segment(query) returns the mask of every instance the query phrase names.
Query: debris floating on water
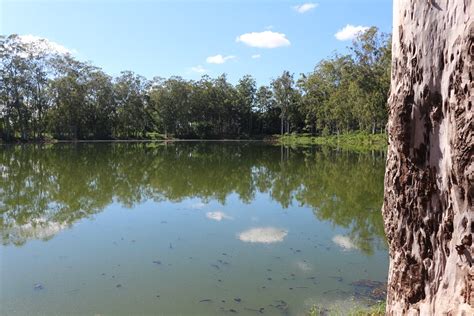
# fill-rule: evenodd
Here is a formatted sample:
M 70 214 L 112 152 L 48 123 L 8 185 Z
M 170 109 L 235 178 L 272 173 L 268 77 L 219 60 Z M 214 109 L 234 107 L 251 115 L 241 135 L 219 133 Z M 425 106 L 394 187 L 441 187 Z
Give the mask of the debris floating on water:
M 44 287 L 41 283 L 37 283 L 35 284 L 34 285 L 34 290 L 39 291 L 39 290 L 43 290 L 44 288 Z
M 212 300 L 210 299 L 203 299 L 199 301 L 199 303 L 208 302 L 212 302 Z
M 356 281 L 352 282 L 350 285 L 354 286 L 355 293 L 356 297 L 367 297 L 373 300 L 383 300 L 386 296 L 387 283 L 382 282 L 373 280 L 363 279 Z
M 258 309 L 250 308 L 246 307 L 245 310 L 251 311 L 253 312 L 257 312 L 263 314 L 264 312 L 264 308 L 262 307 Z
M 343 278 L 340 276 L 330 276 L 330 278 L 337 280 L 339 282 L 343 282 Z
M 282 312 L 286 313 L 287 312 L 289 307 L 288 303 L 283 300 L 277 300 L 276 303 L 278 304 L 274 305 L 269 305 L 276 308 Z

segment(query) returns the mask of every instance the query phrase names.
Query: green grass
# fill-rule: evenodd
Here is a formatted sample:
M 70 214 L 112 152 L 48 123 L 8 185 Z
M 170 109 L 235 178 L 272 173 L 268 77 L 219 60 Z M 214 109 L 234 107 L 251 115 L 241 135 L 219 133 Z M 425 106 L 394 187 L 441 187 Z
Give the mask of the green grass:
M 278 135 L 275 135 L 276 143 L 291 146 L 299 146 L 322 145 L 357 151 L 370 151 L 374 150 L 378 151 L 387 149 L 387 134 L 372 134 L 360 132 L 355 133 L 349 133 L 337 135 L 325 136 L 315 136 L 308 134 L 287 134 L 282 136 Z
M 166 138 L 164 134 L 162 134 L 155 132 L 147 132 L 146 135 L 146 139 L 153 140 L 166 140 Z
M 351 316 L 385 316 L 386 304 L 385 302 L 380 302 L 368 307 L 355 307 L 348 311 L 343 311 L 332 309 L 334 310 L 329 310 L 315 305 L 308 311 L 307 316 L 319 316 L 323 315 L 334 316 L 340 316 L 344 315 Z

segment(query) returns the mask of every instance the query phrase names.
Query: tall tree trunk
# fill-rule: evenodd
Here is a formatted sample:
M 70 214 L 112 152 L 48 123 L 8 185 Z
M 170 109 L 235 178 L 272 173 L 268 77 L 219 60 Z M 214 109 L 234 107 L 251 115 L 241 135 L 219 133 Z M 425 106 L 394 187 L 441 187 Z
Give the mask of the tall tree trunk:
M 285 134 L 284 133 L 284 117 L 282 113 L 280 124 L 281 135 Z
M 390 262 L 388 282 L 387 312 L 391 315 L 462 315 L 474 315 L 474 274 L 472 236 L 474 229 L 474 212 L 472 201 L 474 194 L 473 122 L 474 60 L 474 6 L 472 0 L 394 0 L 391 94 L 389 100 L 389 118 L 388 122 L 389 142 L 385 179 L 385 193 L 383 211 L 386 232 L 389 244 Z

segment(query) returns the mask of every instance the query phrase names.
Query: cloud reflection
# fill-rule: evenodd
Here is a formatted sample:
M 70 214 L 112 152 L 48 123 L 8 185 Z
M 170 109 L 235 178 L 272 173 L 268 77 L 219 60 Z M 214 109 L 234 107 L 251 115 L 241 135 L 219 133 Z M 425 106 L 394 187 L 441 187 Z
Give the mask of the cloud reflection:
M 282 242 L 287 235 L 289 231 L 273 227 L 257 227 L 242 232 L 238 235 L 238 239 L 244 242 L 257 243 L 267 243 Z
M 308 263 L 303 261 L 297 261 L 296 264 L 297 268 L 301 270 L 303 272 L 308 272 L 312 270 L 312 266 Z
M 341 235 L 335 235 L 332 239 L 333 242 L 345 250 L 349 250 L 358 249 L 358 248 L 352 241 L 349 237 Z
M 25 243 L 29 240 L 48 240 L 54 237 L 55 235 L 69 226 L 67 223 L 63 222 L 49 221 L 43 218 L 40 218 L 28 223 L 22 224 L 23 225 L 14 224 L 7 228 L 2 231 L 2 237 L 3 241 L 8 240 L 14 244 L 21 245 Z
M 206 215 L 207 218 L 212 220 L 219 221 L 223 220 L 224 219 L 233 219 L 233 218 L 222 212 L 218 211 L 214 212 L 207 212 Z

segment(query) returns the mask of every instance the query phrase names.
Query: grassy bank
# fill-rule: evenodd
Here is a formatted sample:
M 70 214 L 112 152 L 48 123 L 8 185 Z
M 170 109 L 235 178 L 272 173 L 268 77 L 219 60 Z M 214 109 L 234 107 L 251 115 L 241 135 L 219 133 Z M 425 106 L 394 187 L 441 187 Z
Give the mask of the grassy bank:
M 345 134 L 326 136 L 313 136 L 309 134 L 289 134 L 281 136 L 279 135 L 275 136 L 277 143 L 290 146 L 328 145 L 328 146 L 351 150 L 360 151 L 386 150 L 387 146 L 387 134 L 350 133 Z
M 167 135 L 155 132 L 148 132 L 142 135 L 137 135 L 133 137 L 121 137 L 89 138 L 74 139 L 64 138 L 55 138 L 49 134 L 45 134 L 40 138 L 22 140 L 19 136 L 12 138 L 6 141 L 0 137 L 0 144 L 9 144 L 32 143 L 36 144 L 66 142 L 115 142 L 119 141 L 124 142 L 131 141 L 129 142 L 138 141 L 262 141 L 273 140 L 272 135 L 243 135 L 240 137 L 233 137 L 225 135 L 207 138 L 180 138 L 169 134 Z
M 319 316 L 323 315 L 330 316 L 340 316 L 344 315 L 353 316 L 385 316 L 386 302 L 381 302 L 369 307 L 357 307 L 352 309 L 348 311 L 343 311 L 335 309 L 334 310 L 330 310 L 316 306 L 316 305 L 311 308 L 307 314 L 309 316 Z

